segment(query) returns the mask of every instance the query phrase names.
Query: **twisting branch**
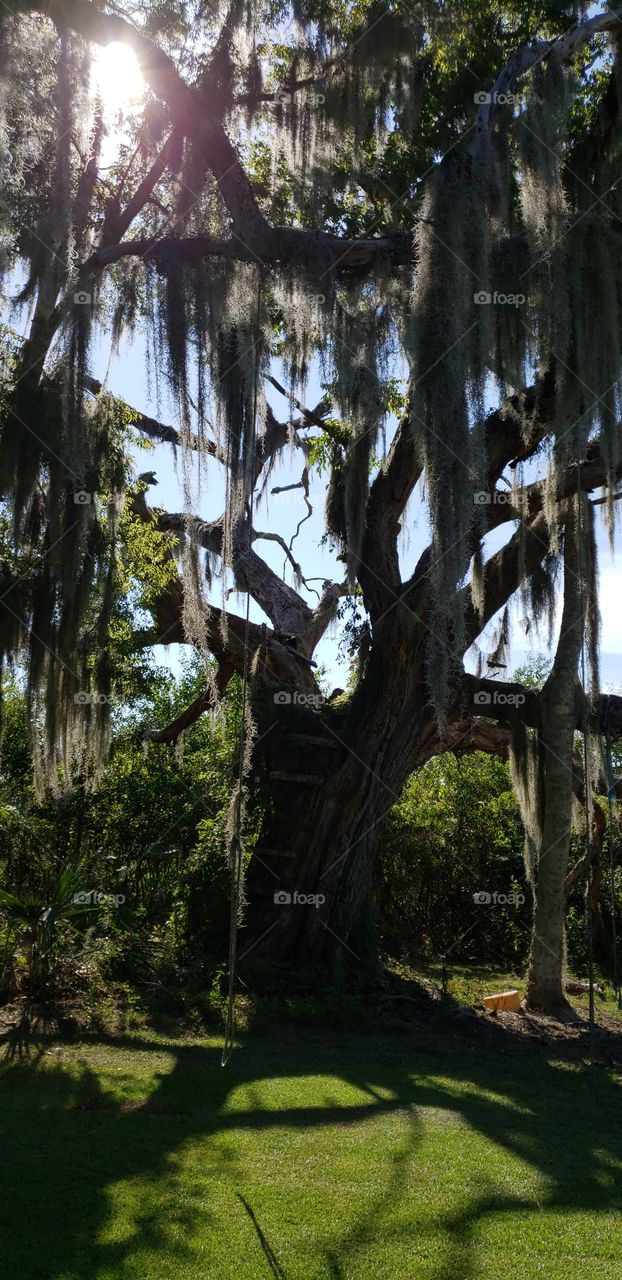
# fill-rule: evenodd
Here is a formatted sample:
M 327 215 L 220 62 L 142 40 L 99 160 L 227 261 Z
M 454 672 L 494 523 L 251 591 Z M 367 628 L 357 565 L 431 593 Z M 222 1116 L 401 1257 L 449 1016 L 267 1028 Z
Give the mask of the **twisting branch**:
M 487 509 L 487 528 L 493 529 L 510 520 L 519 518 L 522 511 L 525 518 L 531 519 L 542 510 L 544 501 L 544 485 L 542 481 L 537 481 L 513 493 L 488 495 L 493 499 Z M 607 461 L 600 452 L 593 452 L 591 456 L 579 466 L 571 463 L 559 477 L 555 493 L 556 502 L 560 502 L 576 493 L 579 487 L 584 493 L 589 493 L 606 485 L 611 476 Z M 613 473 L 618 480 L 622 475 L 622 461 L 619 461 Z M 605 498 L 595 500 L 595 505 L 609 501 Z M 500 496 L 504 498 L 502 502 L 494 500 Z
M 178 716 L 166 726 L 160 729 L 149 729 L 144 736 L 145 741 L 164 742 L 175 742 L 183 732 L 194 723 L 208 710 L 215 705 L 216 697 L 223 694 L 235 670 L 232 664 L 222 660 L 217 665 L 215 687 L 204 691 Z
M 398 540 L 401 519 L 407 503 L 423 471 L 411 404 L 399 421 L 388 456 L 372 484 L 368 503 L 364 551 L 359 576 L 367 608 L 372 619 L 383 614 L 402 585 L 399 571 Z M 531 455 L 545 437 L 550 427 L 554 411 L 554 378 L 547 374 L 534 385 L 509 397 L 474 429 L 484 434 L 488 464 L 488 483 L 492 490 L 503 470 Z M 404 591 L 411 602 L 413 590 L 428 579 L 430 564 L 430 549 L 426 547 Z M 508 511 L 499 506 L 498 511 Z
M 472 155 L 476 156 L 485 149 L 489 142 L 492 120 L 499 103 L 504 101 L 515 82 L 537 64 L 552 56 L 561 61 L 569 61 L 597 34 L 617 30 L 622 33 L 622 10 L 611 10 L 584 20 L 570 31 L 552 41 L 535 41 L 515 51 L 504 68 L 500 72 L 490 92 L 485 94 L 485 99 L 479 106 L 476 117 L 475 138 L 469 149 Z
M 267 531 L 261 531 L 253 529 L 252 534 L 253 541 L 258 540 L 272 541 L 281 547 L 285 554 L 295 574 L 303 583 L 305 582 L 300 565 L 295 559 L 288 544 L 282 536 L 276 533 Z
M 274 375 L 268 374 L 266 379 L 289 403 L 293 403 L 303 416 L 303 425 L 315 425 L 322 430 L 326 430 L 325 418 L 330 411 L 330 403 L 327 399 L 323 399 L 311 410 L 304 406 L 301 401 L 283 386 Z
M 466 717 L 464 722 L 489 716 L 501 722 L 501 726 L 510 726 L 516 719 L 533 728 L 537 728 L 541 723 L 541 691 L 512 681 L 500 681 L 463 672 L 457 690 L 457 696 L 464 706 L 477 708 L 472 717 Z M 608 731 L 614 741 L 622 737 L 622 695 L 601 694 L 591 709 L 590 716 L 593 728 L 598 731 L 607 723 Z M 577 731 L 585 725 L 584 697 L 578 685 L 575 710 Z M 595 789 L 601 794 L 607 794 L 607 780 L 601 776 Z M 577 775 L 581 781 L 582 764 L 577 756 Z M 585 799 L 580 786 L 576 793 L 580 799 Z M 622 793 L 622 779 L 616 784 Z
M 166 726 L 160 729 L 148 729 L 144 735 L 144 741 L 163 742 L 175 742 L 185 730 L 198 720 L 214 703 L 214 698 L 211 690 L 206 690 L 197 697 L 182 713 Z
M 265 669 L 275 679 L 283 683 L 285 687 L 296 688 L 303 692 L 318 692 L 303 646 L 302 651 L 291 645 L 283 642 L 278 631 L 250 622 L 248 632 L 251 650 L 265 650 Z M 134 646 L 139 649 L 157 644 L 188 643 L 183 623 L 184 611 L 184 589 L 178 573 L 173 549 L 166 551 L 167 562 L 175 567 L 174 575 L 166 587 L 150 606 L 155 624 L 154 629 L 135 631 Z M 225 611 L 214 605 L 206 607 L 204 622 L 206 642 L 217 663 L 231 665 L 236 672 L 241 673 L 246 669 L 246 619 Z M 138 491 L 132 497 L 132 510 L 141 521 L 160 527 L 160 515 L 148 506 L 144 491 Z M 316 616 L 308 610 L 312 631 Z
M 465 605 L 465 650 L 474 642 L 494 615 L 504 606 L 523 581 L 531 575 L 549 552 L 551 546 L 548 522 L 541 511 L 526 527 L 524 531 L 517 530 L 510 540 L 485 563 L 483 590 L 484 605 L 481 615 L 472 604 L 470 587 L 462 588 Z
M 271 568 L 248 544 L 248 538 L 242 523 L 234 547 L 233 571 L 237 590 L 249 593 L 271 621 L 277 633 L 296 637 L 298 652 L 309 659 L 314 650 L 335 613 L 329 615 L 327 604 L 342 590 L 326 582 L 324 600 L 314 612 L 297 592 L 279 577 Z M 143 519 L 152 520 L 161 532 L 176 533 L 180 538 L 191 536 L 206 550 L 215 555 L 222 556 L 224 529 L 224 517 L 211 522 L 177 513 L 154 511 L 147 507 L 144 492 L 133 496 L 133 510 Z M 286 546 L 277 534 L 260 535 L 277 542 L 287 550 Z
M 183 447 L 201 452 L 216 458 L 225 465 L 227 457 L 214 441 L 205 440 L 187 433 L 180 433 L 176 428 L 162 423 L 123 401 L 125 406 L 134 416 L 134 420 L 128 424 L 132 427 L 151 438 L 161 442 Z M 94 396 L 100 395 L 103 389 L 103 384 L 90 375 L 86 374 L 83 379 L 85 389 Z M 49 380 L 54 381 L 54 375 Z
M 266 264 L 286 264 L 315 259 L 320 249 L 335 269 L 348 272 L 368 268 L 381 258 L 388 258 L 397 264 L 410 261 L 412 254 L 411 236 L 399 233 L 381 237 L 365 237 L 349 240 L 323 232 L 312 232 L 297 228 L 272 227 L 262 218 L 260 233 L 250 222 L 243 233 L 230 238 L 157 236 L 137 239 L 98 248 L 83 266 L 88 269 L 100 269 L 128 257 L 138 257 L 165 265 L 176 264 L 197 265 L 209 257 L 255 263 L 259 260 Z
M 486 495 L 489 501 L 486 507 L 486 528 L 491 530 L 509 521 L 521 519 L 527 521 L 524 532 L 519 528 L 502 548 L 487 561 L 484 567 L 484 607 L 481 616 L 472 605 L 470 587 L 463 588 L 467 649 L 474 642 L 494 615 L 503 607 L 518 588 L 522 580 L 529 577 L 550 551 L 550 533 L 543 509 L 544 493 L 542 482 L 536 482 L 520 491 L 521 501 L 515 503 L 510 492 L 496 490 Z M 430 582 L 429 573 L 431 554 L 428 546 L 422 554 L 411 578 L 404 588 L 404 597 L 410 608 L 420 610 Z M 604 485 L 608 478 L 607 463 L 599 452 L 594 451 L 579 469 L 581 491 L 588 493 Z M 577 492 L 578 468 L 573 463 L 561 475 L 555 498 L 560 502 Z M 615 476 L 622 477 L 622 460 L 615 470 Z
M 110 208 L 105 220 L 102 235 L 102 247 L 122 239 L 134 219 L 150 199 L 154 189 L 164 173 L 174 148 L 178 134 L 176 130 L 173 130 L 149 170 L 128 202 L 125 209 L 115 212 Z

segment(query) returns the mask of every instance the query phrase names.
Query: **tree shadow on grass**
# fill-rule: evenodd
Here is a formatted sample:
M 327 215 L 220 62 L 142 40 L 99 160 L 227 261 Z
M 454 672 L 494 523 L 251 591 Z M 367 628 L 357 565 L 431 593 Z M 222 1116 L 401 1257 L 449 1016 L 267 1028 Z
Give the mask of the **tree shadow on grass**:
M 440 1257 L 419 1270 L 414 1256 L 403 1272 L 404 1277 L 424 1275 L 428 1280 L 475 1280 L 481 1273 L 476 1255 L 480 1230 L 492 1219 L 506 1218 L 506 1272 L 516 1278 L 539 1270 L 521 1271 L 521 1259 L 515 1255 L 516 1224 L 521 1212 L 589 1215 L 595 1224 L 599 1214 L 619 1214 L 622 1209 L 622 1137 L 620 1085 L 603 1070 L 565 1070 L 528 1050 L 518 1061 L 499 1061 L 492 1050 L 473 1059 L 467 1033 L 463 1053 L 452 1054 L 450 1064 L 441 1060 L 426 1074 L 416 1067 L 411 1078 L 414 1118 L 433 1111 L 450 1114 L 468 1129 L 493 1143 L 498 1150 L 521 1161 L 525 1169 L 538 1174 L 541 1181 L 534 1195 L 508 1193 L 495 1185 L 495 1174 L 473 1169 L 459 1209 L 444 1204 L 442 1187 L 438 1187 L 438 1211 L 431 1215 L 423 1231 L 435 1231 L 444 1244 Z M 395 1244 L 397 1239 L 415 1253 L 422 1242 L 419 1228 L 409 1224 L 390 1225 L 390 1219 L 408 1193 L 408 1179 L 418 1167 L 413 1142 L 394 1158 L 392 1175 L 371 1205 L 353 1219 L 350 1228 L 327 1251 L 330 1280 L 345 1280 L 357 1276 L 357 1261 L 382 1233 Z M 613 1271 L 601 1271 L 595 1259 L 594 1274 L 622 1275 L 622 1243 L 618 1240 L 617 1255 L 612 1241 Z M 576 1274 L 562 1269 L 556 1275 Z M 559 1262 L 563 1267 L 561 1240 Z
M 386 1241 L 417 1257 L 426 1231 L 443 1241 L 439 1256 L 402 1274 L 440 1280 L 471 1280 L 477 1276 L 476 1244 L 481 1226 L 493 1216 L 537 1208 L 600 1213 L 622 1209 L 622 1189 L 610 1173 L 622 1160 L 619 1087 L 601 1070 L 589 1079 L 583 1071 L 561 1070 L 531 1052 L 511 1060 L 498 1056 L 494 1043 L 474 1046 L 467 1029 L 444 1046 L 442 1037 L 330 1034 L 323 1038 L 289 1028 L 273 1039 L 254 1036 L 236 1051 L 227 1070 L 222 1070 L 218 1046 L 153 1040 L 139 1035 L 82 1043 L 67 1049 L 42 1038 L 35 1044 L 35 1058 L 6 1061 L 0 1077 L 0 1212 L 3 1246 L 0 1258 L 1 1280 L 160 1280 L 170 1276 L 216 1280 L 325 1277 L 341 1280 L 370 1275 L 368 1257 Z M 294 1198 L 300 1171 L 298 1134 L 332 1126 L 353 1127 L 383 1115 L 401 1117 L 396 1151 L 380 1149 L 372 1187 L 352 1199 L 340 1221 L 322 1217 L 321 1203 L 313 1223 L 282 1219 L 264 1194 L 247 1142 L 258 1131 L 275 1131 Z M 438 1203 L 423 1221 L 418 1215 L 417 1160 L 429 1108 L 481 1135 L 541 1176 L 538 1202 L 495 1185 L 495 1175 L 473 1170 L 457 1205 Z M 181 1162 L 200 1144 L 198 1172 L 180 1179 Z M 135 1195 L 130 1216 L 118 1221 L 119 1197 Z M 317 1171 L 319 1201 L 332 1172 L 323 1167 Z M 345 1083 L 353 1100 L 344 1103 L 333 1096 Z M 144 1093 L 136 1097 L 136 1080 L 142 1076 Z M 311 1102 L 303 1101 L 308 1077 Z

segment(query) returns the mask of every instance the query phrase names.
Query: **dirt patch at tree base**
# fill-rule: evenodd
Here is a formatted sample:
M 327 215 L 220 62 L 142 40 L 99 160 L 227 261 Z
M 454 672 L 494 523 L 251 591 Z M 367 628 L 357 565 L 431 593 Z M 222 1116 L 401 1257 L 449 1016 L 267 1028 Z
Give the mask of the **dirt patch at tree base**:
M 557 1047 L 565 1046 L 564 1056 L 573 1056 L 584 1059 L 590 1057 L 590 1039 L 592 1039 L 595 1058 L 622 1065 L 622 1028 L 620 1020 L 603 1011 L 597 1011 L 592 1036 L 588 1019 L 579 1013 L 574 1021 L 563 1021 L 541 1014 L 528 1013 L 522 1010 L 518 1013 L 502 1012 L 491 1014 L 479 1015 L 488 1022 L 496 1023 L 506 1032 Z
M 457 1035 L 464 1041 L 467 1032 L 471 1047 L 481 1044 L 504 1055 L 542 1050 L 547 1056 L 579 1065 L 590 1061 L 622 1072 L 622 1020 L 597 1007 L 594 1028 L 591 1034 L 586 1009 L 573 1007 L 573 1020 L 561 1019 L 525 1011 L 514 1012 L 485 1010 L 483 1006 L 467 1006 L 444 996 L 434 984 L 402 983 L 398 991 L 381 996 L 379 1002 L 380 1017 L 389 1010 L 403 1018 L 425 1026 L 428 1034 L 453 1042 Z
M 376 993 L 377 1020 L 372 1034 L 393 1032 L 397 1015 L 400 1026 L 413 1035 L 422 1051 L 444 1050 L 453 1053 L 483 1051 L 506 1057 L 536 1054 L 577 1066 L 593 1062 L 622 1075 L 622 1021 L 601 1009 L 597 1010 L 594 1028 L 591 1034 L 586 1010 L 576 1009 L 576 1021 L 568 1022 L 535 1013 L 498 1011 L 492 1012 L 444 998 L 437 988 L 432 993 L 417 983 L 403 983 L 397 991 Z M 70 1018 L 64 1009 L 31 1010 L 27 1017 L 22 1001 L 0 1008 L 0 1056 L 25 1056 L 45 1042 L 97 1036 L 101 1031 L 75 1016 L 75 1007 Z M 178 1019 L 175 1026 L 166 1028 L 166 1034 L 186 1040 L 195 1038 L 197 1034 L 214 1033 L 215 1027 L 200 1032 Z M 334 1027 L 327 1021 L 326 1036 L 334 1035 Z M 104 1033 L 106 1039 L 115 1040 L 115 1033 Z M 316 1021 L 315 1031 L 322 1032 Z M 152 1027 L 162 1033 L 163 1027 Z M 368 1028 L 362 1034 L 371 1034 Z

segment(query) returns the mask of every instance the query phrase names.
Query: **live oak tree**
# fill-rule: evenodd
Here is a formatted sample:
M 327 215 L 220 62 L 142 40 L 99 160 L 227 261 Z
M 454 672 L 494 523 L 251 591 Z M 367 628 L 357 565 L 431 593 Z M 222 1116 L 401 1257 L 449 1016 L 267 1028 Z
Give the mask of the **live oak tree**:
M 124 554 L 145 555 L 156 565 L 147 602 L 154 626 L 132 627 L 131 607 L 124 612 L 125 648 L 175 642 L 196 645 L 205 657 L 206 691 L 156 739 L 172 741 L 214 703 L 236 671 L 251 679 L 245 758 L 232 810 L 232 838 L 247 801 L 264 805 L 263 829 L 246 873 L 246 950 L 287 963 L 324 962 L 355 940 L 383 822 L 411 772 L 441 750 L 508 752 L 526 827 L 526 865 L 536 904 L 527 1001 L 549 1011 L 562 1005 L 563 923 L 573 793 L 595 823 L 590 791 L 602 782 L 599 758 L 583 778 L 575 760 L 575 731 L 597 734 L 606 711 L 598 690 L 594 492 L 614 536 L 619 451 L 621 245 L 618 44 L 622 10 L 588 16 L 574 5 L 385 3 L 142 3 L 132 9 L 84 0 L 14 1 L 0 17 L 2 89 L 2 248 L 7 289 L 22 271 L 18 303 L 31 309 L 26 337 L 5 343 L 0 474 L 6 526 L 15 544 L 3 557 L 1 657 L 24 663 L 40 787 L 103 760 L 114 668 L 113 623 L 128 585 Z M 272 468 L 289 451 L 300 458 L 300 494 L 309 512 L 309 470 L 329 466 L 325 530 L 342 557 L 343 577 L 314 596 L 290 545 L 282 543 L 293 581 L 284 581 L 259 554 L 259 513 Z M 540 693 L 464 671 L 464 656 L 500 615 L 490 673 L 502 666 L 509 602 L 519 598 L 527 627 L 554 616 L 563 567 L 563 609 L 554 665 Z M 178 423 L 171 427 L 128 407 L 95 383 L 88 358 L 94 333 L 107 325 L 115 343 L 141 328 L 152 371 L 172 391 Z M 93 47 L 121 40 L 133 48 L 146 88 L 142 105 L 111 164 L 102 165 L 105 119 L 89 82 Z M 357 680 L 347 697 L 321 702 L 311 659 L 345 599 L 362 609 Z M 150 505 L 150 477 L 131 481 L 126 438 L 132 431 L 180 447 L 187 484 L 186 510 L 170 514 Z M 207 523 L 191 510 L 192 472 L 206 458 L 222 466 L 227 494 L 222 517 Z M 403 571 L 403 539 L 419 507 L 429 521 L 430 542 L 410 575 Z M 264 397 L 281 360 L 288 420 L 279 422 Z M 264 626 L 227 607 L 227 582 L 261 607 Z M 308 374 L 322 366 L 323 402 L 307 408 Z M 322 897 L 320 906 L 274 902 L 279 892 Z M 620 705 L 606 702 L 609 732 L 622 724 Z M 293 693 L 317 700 L 313 710 L 293 703 Z M 578 680 L 581 654 L 590 682 Z

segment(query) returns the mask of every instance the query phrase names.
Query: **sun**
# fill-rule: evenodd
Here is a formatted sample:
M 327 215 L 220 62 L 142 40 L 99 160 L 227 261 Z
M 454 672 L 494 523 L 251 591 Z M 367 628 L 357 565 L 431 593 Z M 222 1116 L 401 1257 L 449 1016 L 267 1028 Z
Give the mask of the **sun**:
M 111 120 L 120 111 L 142 98 L 144 90 L 144 83 L 135 54 L 129 46 L 120 42 L 113 42 L 105 46 L 98 47 L 94 52 L 92 63 L 92 85 L 94 93 L 98 93 L 101 98 L 106 116 Z

